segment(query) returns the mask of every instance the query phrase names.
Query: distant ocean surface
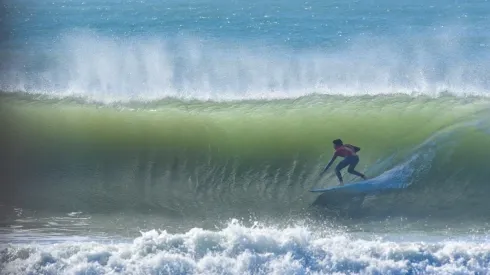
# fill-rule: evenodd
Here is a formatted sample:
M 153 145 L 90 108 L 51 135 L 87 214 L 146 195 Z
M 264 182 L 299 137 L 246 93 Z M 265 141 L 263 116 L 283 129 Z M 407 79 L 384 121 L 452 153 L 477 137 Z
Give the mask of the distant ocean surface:
M 2 0 L 0 10 L 0 187 L 0 274 L 490 274 L 490 168 L 490 1 L 326 1 L 118 0 L 61 1 Z M 319 181 L 318 176 L 332 155 L 332 140 L 338 138 L 361 147 L 358 170 L 372 177 L 382 176 L 402 182 L 407 188 L 365 197 L 354 209 L 348 197 L 326 197 L 309 189 L 338 185 L 333 168 Z M 346 173 L 345 182 L 358 180 Z

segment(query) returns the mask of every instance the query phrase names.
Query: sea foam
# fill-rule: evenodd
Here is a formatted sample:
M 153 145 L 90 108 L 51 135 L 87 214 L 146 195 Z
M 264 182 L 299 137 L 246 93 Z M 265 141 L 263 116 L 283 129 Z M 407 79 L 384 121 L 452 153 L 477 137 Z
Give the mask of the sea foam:
M 490 242 L 462 241 L 425 242 L 401 241 L 390 241 L 379 238 L 360 238 L 337 232 L 333 232 L 326 227 L 322 233 L 303 226 L 294 226 L 280 229 L 266 226 L 244 226 L 233 220 L 223 229 L 214 231 L 195 228 L 180 234 L 172 234 L 166 231 L 151 230 L 130 242 L 66 242 L 55 244 L 12 244 L 2 250 L 2 274 L 250 274 L 436 274 L 465 274 L 486 273 L 490 266 Z

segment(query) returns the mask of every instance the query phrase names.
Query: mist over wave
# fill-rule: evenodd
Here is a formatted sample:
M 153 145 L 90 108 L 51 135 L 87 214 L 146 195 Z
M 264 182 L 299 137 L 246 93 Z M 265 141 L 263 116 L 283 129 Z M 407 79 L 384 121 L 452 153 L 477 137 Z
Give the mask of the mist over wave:
M 25 49 L 17 50 L 15 59 L 7 66 L 1 79 L 0 88 L 6 91 L 21 91 L 46 94 L 53 96 L 80 96 L 102 102 L 137 100 L 151 100 L 173 97 L 187 99 L 208 99 L 215 100 L 292 98 L 311 94 L 360 95 L 393 94 L 420 94 L 434 96 L 447 92 L 460 96 L 469 95 L 486 95 L 490 84 L 488 77 L 490 67 L 487 62 L 489 55 L 484 42 L 469 50 L 463 35 L 465 29 L 448 27 L 417 35 L 400 33 L 396 36 L 372 37 L 366 34 L 350 40 L 345 47 L 304 48 L 294 49 L 259 41 L 231 41 L 184 35 L 178 36 L 137 36 L 121 38 L 108 36 L 91 31 L 72 31 L 59 36 L 56 41 L 47 43 L 45 48 L 33 50 Z

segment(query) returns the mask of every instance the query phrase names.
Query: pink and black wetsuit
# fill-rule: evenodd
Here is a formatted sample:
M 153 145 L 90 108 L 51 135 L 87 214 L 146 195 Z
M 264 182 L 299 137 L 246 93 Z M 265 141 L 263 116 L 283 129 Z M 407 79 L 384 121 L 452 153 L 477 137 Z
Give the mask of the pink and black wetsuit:
M 339 140 L 334 140 L 335 147 L 334 145 L 335 150 L 334 154 L 332 158 L 323 171 L 320 176 L 326 172 L 336 158 L 339 157 L 345 158 L 335 167 L 335 172 L 341 184 L 342 184 L 342 177 L 340 171 L 349 165 L 348 172 L 365 179 L 364 175 L 354 170 L 356 166 L 359 162 L 359 157 L 356 152 L 361 151 L 359 147 L 348 144 L 344 144 Z
M 340 171 L 346 167 L 349 166 L 348 171 L 350 173 L 361 177 L 364 178 L 364 175 L 354 170 L 356 166 L 359 162 L 359 158 L 357 154 L 356 154 L 360 149 L 360 148 L 349 144 L 345 144 L 340 146 L 335 149 L 335 155 L 339 157 L 343 157 L 344 159 L 336 166 L 335 171 L 338 178 L 342 181 L 342 177 L 341 176 Z

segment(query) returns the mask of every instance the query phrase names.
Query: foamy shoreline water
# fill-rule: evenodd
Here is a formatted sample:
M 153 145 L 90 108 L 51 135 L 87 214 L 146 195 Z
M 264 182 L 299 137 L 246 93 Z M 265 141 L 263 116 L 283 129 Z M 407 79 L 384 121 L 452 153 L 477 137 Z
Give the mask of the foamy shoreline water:
M 80 273 L 105 274 L 119 273 L 130 274 L 330 274 L 402 274 L 413 273 L 436 274 L 465 274 L 486 273 L 490 267 L 490 246 L 489 242 L 461 241 L 446 241 L 432 242 L 424 240 L 416 241 L 401 241 L 365 240 L 351 237 L 347 234 L 334 234 L 314 232 L 305 227 L 292 227 L 280 229 L 269 227 L 246 227 L 232 221 L 228 226 L 220 230 L 205 230 L 197 228 L 178 234 L 171 234 L 154 230 L 146 232 L 131 242 L 118 242 L 68 241 L 52 244 L 12 244 L 1 249 L 2 265 L 2 274 L 17 274 L 21 273 L 66 274 Z

